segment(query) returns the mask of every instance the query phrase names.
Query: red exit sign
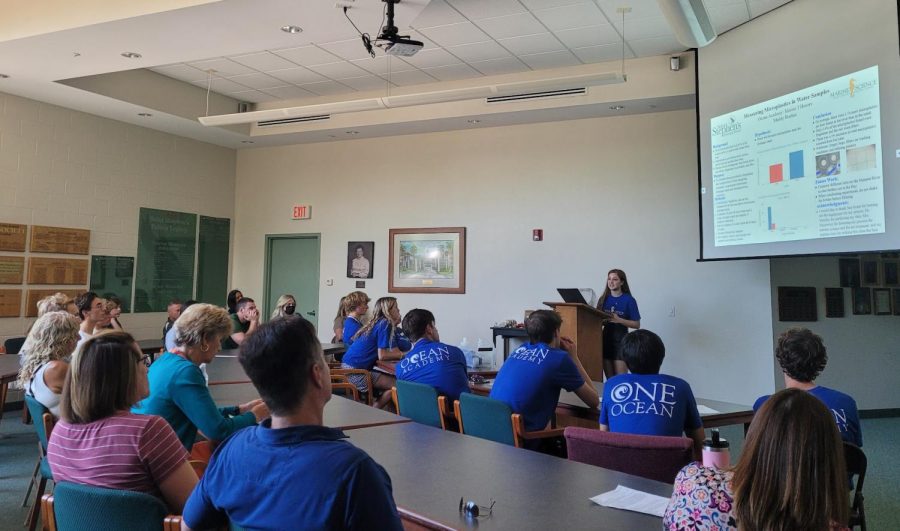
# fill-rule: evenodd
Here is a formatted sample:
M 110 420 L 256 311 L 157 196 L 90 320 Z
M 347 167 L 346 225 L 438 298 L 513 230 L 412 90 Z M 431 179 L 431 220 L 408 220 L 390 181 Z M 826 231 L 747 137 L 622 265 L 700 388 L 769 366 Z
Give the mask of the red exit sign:
M 292 213 L 292 219 L 296 220 L 311 219 L 311 205 L 294 205 Z

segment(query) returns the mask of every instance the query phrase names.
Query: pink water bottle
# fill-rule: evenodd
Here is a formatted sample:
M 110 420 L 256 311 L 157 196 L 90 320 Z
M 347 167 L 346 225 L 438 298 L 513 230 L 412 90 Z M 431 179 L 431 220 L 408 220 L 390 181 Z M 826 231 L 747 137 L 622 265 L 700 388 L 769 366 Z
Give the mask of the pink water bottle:
M 729 466 L 730 462 L 730 457 L 729 444 L 727 440 L 720 437 L 718 429 L 711 429 L 711 439 L 704 440 L 702 451 L 703 465 L 707 467 L 723 469 Z

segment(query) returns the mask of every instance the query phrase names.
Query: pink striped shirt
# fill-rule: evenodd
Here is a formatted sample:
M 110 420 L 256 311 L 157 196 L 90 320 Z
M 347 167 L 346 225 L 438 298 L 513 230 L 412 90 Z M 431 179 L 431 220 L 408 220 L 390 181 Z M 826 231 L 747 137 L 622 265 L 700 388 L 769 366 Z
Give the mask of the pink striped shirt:
M 158 485 L 188 459 L 188 454 L 173 430 L 165 420 L 156 415 L 140 415 L 124 412 L 123 413 L 87 424 L 70 424 L 60 419 L 53 429 L 48 446 L 48 458 L 55 481 L 64 481 L 100 487 L 142 492 L 162 497 Z

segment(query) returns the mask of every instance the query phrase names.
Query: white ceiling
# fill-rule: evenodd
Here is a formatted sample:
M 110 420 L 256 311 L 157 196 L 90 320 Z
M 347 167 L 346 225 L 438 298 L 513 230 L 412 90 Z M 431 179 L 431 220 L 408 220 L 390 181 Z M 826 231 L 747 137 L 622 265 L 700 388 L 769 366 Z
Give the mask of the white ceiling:
M 0 90 L 236 148 L 246 136 L 216 128 L 205 128 L 193 121 L 156 112 L 150 121 L 136 118 L 145 108 L 59 84 L 54 81 L 144 67 L 187 83 L 240 100 L 272 106 L 281 101 L 343 96 L 352 99 L 357 92 L 384 91 L 427 83 L 444 82 L 618 60 L 622 55 L 623 32 L 626 59 L 683 52 L 685 48 L 677 42 L 655 0 L 405 0 L 396 6 L 396 22 L 402 33 L 424 42 L 426 47 L 413 57 L 369 57 L 355 29 L 331 0 L 225 0 L 218 2 L 79 27 L 0 43 L 0 72 L 12 77 L 0 80 Z M 719 34 L 783 4 L 789 0 L 704 0 Z M 348 14 L 359 28 L 375 37 L 380 29 L 384 4 L 377 0 L 344 0 L 352 6 Z M 291 23 L 302 27 L 304 32 L 291 36 L 278 28 Z M 119 54 L 126 51 L 140 52 L 143 58 L 130 61 Z M 623 21 L 616 8 L 624 5 L 632 8 Z

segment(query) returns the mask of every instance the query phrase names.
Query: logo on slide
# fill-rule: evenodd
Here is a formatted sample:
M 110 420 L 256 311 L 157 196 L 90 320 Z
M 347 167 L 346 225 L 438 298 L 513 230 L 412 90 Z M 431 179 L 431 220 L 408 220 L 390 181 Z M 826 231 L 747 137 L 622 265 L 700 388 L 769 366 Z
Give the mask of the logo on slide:
M 736 121 L 733 117 L 729 117 L 729 121 L 717 125 L 712 128 L 712 133 L 716 135 L 723 136 L 730 135 L 741 131 L 741 123 Z

